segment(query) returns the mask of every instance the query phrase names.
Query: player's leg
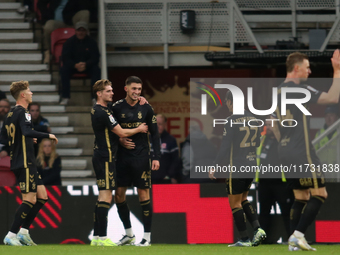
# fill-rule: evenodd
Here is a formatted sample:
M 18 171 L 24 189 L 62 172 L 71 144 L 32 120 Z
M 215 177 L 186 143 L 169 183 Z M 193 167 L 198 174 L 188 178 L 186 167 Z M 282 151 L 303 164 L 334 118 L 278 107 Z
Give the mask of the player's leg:
M 269 234 L 270 226 L 271 226 L 272 218 L 270 214 L 272 206 L 275 204 L 275 199 L 273 195 L 272 188 L 272 187 L 269 182 L 271 181 L 267 180 L 261 180 L 261 178 L 258 187 L 258 195 L 260 207 L 259 212 L 259 222 L 264 231 L 268 234 Z M 289 221 L 288 224 L 289 226 Z
M 116 203 L 119 216 L 124 226 L 125 231 L 125 235 L 116 244 L 120 246 L 125 245 L 129 245 L 134 244 L 135 238 L 135 236 L 132 230 L 130 218 L 130 211 L 128 205 L 126 201 L 126 193 L 127 187 L 117 187 L 115 193 L 115 203 Z
M 48 200 L 47 192 L 45 187 L 43 184 L 41 179 L 39 179 L 39 184 L 37 187 L 37 201 L 29 213 L 24 221 L 20 230 L 17 236 L 21 243 L 25 245 L 32 246 L 36 245 L 31 238 L 29 233 L 29 229 L 40 210 Z
M 152 208 L 150 198 L 150 189 L 148 188 L 144 189 L 138 188 L 138 193 L 140 204 L 142 208 L 143 214 L 143 219 L 144 233 L 143 238 L 139 246 L 150 246 L 151 244 L 151 234 L 152 214 Z

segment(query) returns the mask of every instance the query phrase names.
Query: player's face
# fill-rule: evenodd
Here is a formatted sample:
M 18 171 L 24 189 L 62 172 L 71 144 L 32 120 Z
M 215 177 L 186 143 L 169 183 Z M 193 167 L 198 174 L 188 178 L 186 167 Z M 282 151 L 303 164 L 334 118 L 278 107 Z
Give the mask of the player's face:
M 156 116 L 158 129 L 159 134 L 162 134 L 164 131 L 166 126 L 166 122 L 165 122 L 163 117 L 159 116 Z
M 302 63 L 297 65 L 298 69 L 297 72 L 298 78 L 303 81 L 307 79 L 311 73 L 310 64 L 309 65 L 309 60 L 305 59 L 304 59 Z
M 44 141 L 42 147 L 43 145 L 43 151 L 45 156 L 49 156 L 51 154 L 52 150 L 52 146 L 51 141 L 47 140 Z
M 101 92 L 101 96 L 103 101 L 108 102 L 112 102 L 114 93 L 113 92 L 112 86 L 109 85 L 104 87 L 106 88 L 102 91 Z
M 325 122 L 327 126 L 328 127 L 335 123 L 335 122 L 338 118 L 338 116 L 334 113 L 327 113 L 325 116 Z
M 80 28 L 75 31 L 76 36 L 79 40 L 83 40 L 86 36 L 87 34 L 87 30 L 84 28 Z
M 125 89 L 127 93 L 127 95 L 132 101 L 136 101 L 141 94 L 142 88 L 142 84 L 138 83 L 132 83 L 129 85 L 125 86 Z
M 29 88 L 23 91 L 25 99 L 26 99 L 26 101 L 28 104 L 32 102 L 32 97 L 33 93 L 29 90 L 31 89 Z
M 40 112 L 39 107 L 36 105 L 32 105 L 30 108 L 29 113 L 30 111 L 31 116 L 33 121 L 37 120 L 39 118 Z

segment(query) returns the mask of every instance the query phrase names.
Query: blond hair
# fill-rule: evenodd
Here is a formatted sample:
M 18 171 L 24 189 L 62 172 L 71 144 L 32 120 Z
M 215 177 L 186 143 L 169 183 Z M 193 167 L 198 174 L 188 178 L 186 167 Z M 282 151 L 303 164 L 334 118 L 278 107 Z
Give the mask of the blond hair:
M 12 82 L 12 84 L 10 86 L 10 92 L 12 96 L 13 96 L 15 100 L 18 100 L 19 96 L 21 91 L 27 90 L 29 88 L 29 84 L 28 81 L 24 81 L 20 80 L 22 81 Z
M 93 86 L 93 93 L 95 97 L 96 100 L 97 98 L 97 92 L 99 91 L 101 91 L 105 90 L 106 85 L 107 86 L 112 86 L 112 85 L 111 81 L 110 81 L 106 79 L 100 79 L 102 80 L 98 80 Z
M 45 155 L 43 149 L 43 144 L 45 141 L 49 141 L 51 144 L 52 150 L 50 156 L 49 154 L 50 158 L 48 164 L 49 168 L 52 168 L 55 160 L 58 156 L 57 152 L 56 151 L 56 147 L 53 141 L 47 138 L 44 138 L 41 142 L 39 146 L 39 148 L 37 158 L 37 162 L 40 166 L 44 167 L 44 162 L 45 164 L 44 158 L 45 160 Z

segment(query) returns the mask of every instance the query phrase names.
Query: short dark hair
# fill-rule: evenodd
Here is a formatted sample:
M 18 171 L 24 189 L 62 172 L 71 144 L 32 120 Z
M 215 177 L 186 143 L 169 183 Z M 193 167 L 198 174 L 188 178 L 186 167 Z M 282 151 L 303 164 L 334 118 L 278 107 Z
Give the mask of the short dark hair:
M 143 83 L 141 79 L 139 77 L 135 76 L 131 76 L 127 78 L 125 82 L 125 85 L 131 85 L 133 83 L 142 84 L 143 86 Z
M 106 86 L 112 86 L 112 85 L 111 81 L 110 81 L 106 79 L 100 79 L 102 80 L 98 80 L 93 86 L 93 93 L 95 97 L 96 101 L 97 99 L 97 93 L 98 91 L 102 91 L 104 90 Z
M 287 58 L 286 63 L 286 69 L 287 73 L 289 73 L 293 71 L 296 64 L 298 64 L 302 63 L 304 59 L 309 60 L 308 56 L 305 54 L 298 52 L 293 52 L 295 53 L 291 53 Z
M 29 84 L 28 81 L 24 81 L 20 80 L 22 81 L 12 82 L 12 84 L 10 86 L 10 92 L 12 96 L 13 96 L 15 100 L 17 100 L 19 99 L 19 95 L 21 91 L 27 90 L 29 88 Z
M 31 106 L 35 106 L 33 105 L 38 106 L 39 111 L 41 106 L 38 102 L 37 102 L 33 102 L 29 104 L 28 107 L 28 112 L 30 110 Z
M 232 104 L 233 102 L 233 96 L 230 90 L 228 90 L 226 94 L 225 101 L 230 100 Z

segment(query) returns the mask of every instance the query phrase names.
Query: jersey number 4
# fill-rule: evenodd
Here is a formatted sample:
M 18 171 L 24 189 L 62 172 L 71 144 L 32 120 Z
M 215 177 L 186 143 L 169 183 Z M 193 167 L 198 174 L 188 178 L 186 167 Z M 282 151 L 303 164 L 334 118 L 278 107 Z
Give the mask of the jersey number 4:
M 250 127 L 246 126 L 244 127 L 239 127 L 240 132 L 241 131 L 245 131 L 246 132 L 244 137 L 240 144 L 240 147 L 243 148 L 249 147 L 252 146 L 256 146 L 256 144 L 255 140 L 257 136 L 258 128 L 259 127 Z M 251 134 L 251 133 L 255 133 L 251 136 L 251 140 L 249 142 L 249 138 Z

